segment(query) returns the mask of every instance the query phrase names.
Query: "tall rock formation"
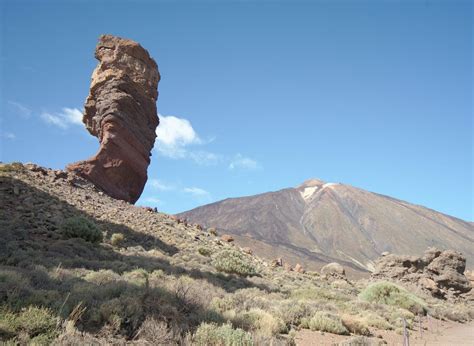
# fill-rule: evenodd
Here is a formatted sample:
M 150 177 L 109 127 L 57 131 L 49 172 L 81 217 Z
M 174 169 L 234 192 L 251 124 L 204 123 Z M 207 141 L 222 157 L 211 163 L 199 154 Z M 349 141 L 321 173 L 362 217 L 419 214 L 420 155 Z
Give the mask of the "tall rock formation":
M 90 159 L 70 164 L 67 169 L 89 180 L 112 197 L 134 203 L 139 199 L 147 179 L 147 170 L 156 135 L 155 130 L 159 123 L 156 106 L 158 94 L 157 88 L 160 76 L 156 62 L 150 56 L 148 52 L 136 42 L 110 35 L 102 35 L 96 48 L 95 55 L 99 62 L 92 75 L 90 91 L 86 101 L 83 121 L 91 134 L 99 138 L 100 146 L 98 153 Z

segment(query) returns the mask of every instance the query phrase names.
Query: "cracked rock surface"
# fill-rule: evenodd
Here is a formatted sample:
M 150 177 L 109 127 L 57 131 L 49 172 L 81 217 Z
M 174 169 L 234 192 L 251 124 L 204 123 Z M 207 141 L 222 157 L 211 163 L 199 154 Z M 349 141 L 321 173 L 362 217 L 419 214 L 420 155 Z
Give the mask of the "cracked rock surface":
M 140 196 L 147 180 L 147 170 L 156 135 L 155 130 L 159 123 L 156 106 L 158 94 L 157 88 L 160 76 L 156 62 L 150 56 L 148 52 L 136 42 L 110 35 L 102 35 L 96 48 L 95 55 L 99 62 L 92 75 L 90 91 L 86 101 L 83 121 L 88 131 L 99 139 L 100 147 L 96 155 L 86 160 L 70 164 L 67 169 L 90 181 L 113 198 L 124 200 L 134 204 Z

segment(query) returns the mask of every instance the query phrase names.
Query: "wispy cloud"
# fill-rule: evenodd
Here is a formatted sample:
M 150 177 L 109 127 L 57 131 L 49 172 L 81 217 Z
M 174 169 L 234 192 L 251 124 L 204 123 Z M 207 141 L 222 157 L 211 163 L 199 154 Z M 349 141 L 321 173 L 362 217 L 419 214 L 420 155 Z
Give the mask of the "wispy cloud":
M 147 203 L 151 203 L 155 205 L 160 205 L 164 203 L 159 199 L 155 197 L 147 197 L 143 199 L 143 202 Z
M 65 129 L 72 125 L 76 125 L 83 126 L 82 117 L 82 113 L 79 109 L 75 108 L 70 108 L 64 107 L 61 112 L 54 113 L 46 112 L 42 112 L 40 115 L 41 119 L 47 123 L 61 128 Z
M 7 139 L 12 140 L 16 138 L 16 135 L 10 132 L 0 132 L 0 138 L 4 138 Z
M 150 186 L 154 189 L 161 191 L 167 191 L 174 190 L 175 188 L 175 186 L 171 184 L 166 183 L 161 180 L 157 179 L 150 179 L 149 182 Z
M 195 187 L 187 187 L 183 189 L 183 192 L 190 194 L 197 197 L 210 197 L 210 193 L 207 191 L 201 188 Z
M 228 167 L 231 170 L 241 169 L 246 170 L 256 170 L 261 168 L 261 167 L 256 160 L 244 156 L 240 154 L 238 154 L 234 156 L 234 157 L 231 161 Z
M 31 115 L 32 114 L 32 110 L 28 107 L 18 102 L 13 101 L 9 101 L 7 102 L 11 110 L 16 114 L 24 118 L 29 118 Z
M 211 165 L 215 165 L 221 161 L 222 159 L 223 158 L 219 155 L 211 152 L 201 150 L 197 151 L 194 151 L 188 152 L 188 157 L 193 160 L 196 164 L 207 166 Z

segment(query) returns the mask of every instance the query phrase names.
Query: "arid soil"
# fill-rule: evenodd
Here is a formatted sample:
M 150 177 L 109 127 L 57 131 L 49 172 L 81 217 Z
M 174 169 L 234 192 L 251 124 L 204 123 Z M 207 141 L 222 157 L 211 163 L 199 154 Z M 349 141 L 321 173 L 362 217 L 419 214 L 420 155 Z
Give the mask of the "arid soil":
M 422 321 L 422 334 L 418 326 L 412 331 L 410 331 L 409 338 L 410 346 L 427 345 L 445 346 L 470 345 L 474 345 L 474 322 L 460 323 L 449 321 L 441 321 L 431 318 L 424 318 Z M 345 336 L 328 333 L 315 332 L 305 329 L 299 331 L 295 339 L 297 345 L 303 346 L 322 345 L 333 345 L 351 339 L 351 336 Z M 373 333 L 376 336 L 369 338 L 375 345 L 381 341 L 389 345 L 403 345 L 403 336 L 394 331 L 374 330 Z

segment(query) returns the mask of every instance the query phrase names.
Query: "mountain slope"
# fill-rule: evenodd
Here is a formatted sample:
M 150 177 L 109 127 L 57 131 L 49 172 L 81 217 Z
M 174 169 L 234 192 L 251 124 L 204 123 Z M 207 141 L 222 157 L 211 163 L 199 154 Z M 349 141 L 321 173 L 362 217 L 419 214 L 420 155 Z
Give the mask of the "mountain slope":
M 238 242 L 254 248 L 255 252 L 262 256 L 274 256 L 281 255 L 291 262 L 300 261 L 316 269 L 328 262 L 334 260 L 351 264 L 360 270 L 370 270 L 374 259 L 385 251 L 397 253 L 418 254 L 430 246 L 456 249 L 466 255 L 469 268 L 474 264 L 474 227 L 471 223 L 419 206 L 389 197 L 342 184 L 327 183 L 314 179 L 307 181 L 298 187 L 246 197 L 228 199 L 191 210 L 177 215 L 190 221 L 216 227 L 224 232 L 235 235 Z

